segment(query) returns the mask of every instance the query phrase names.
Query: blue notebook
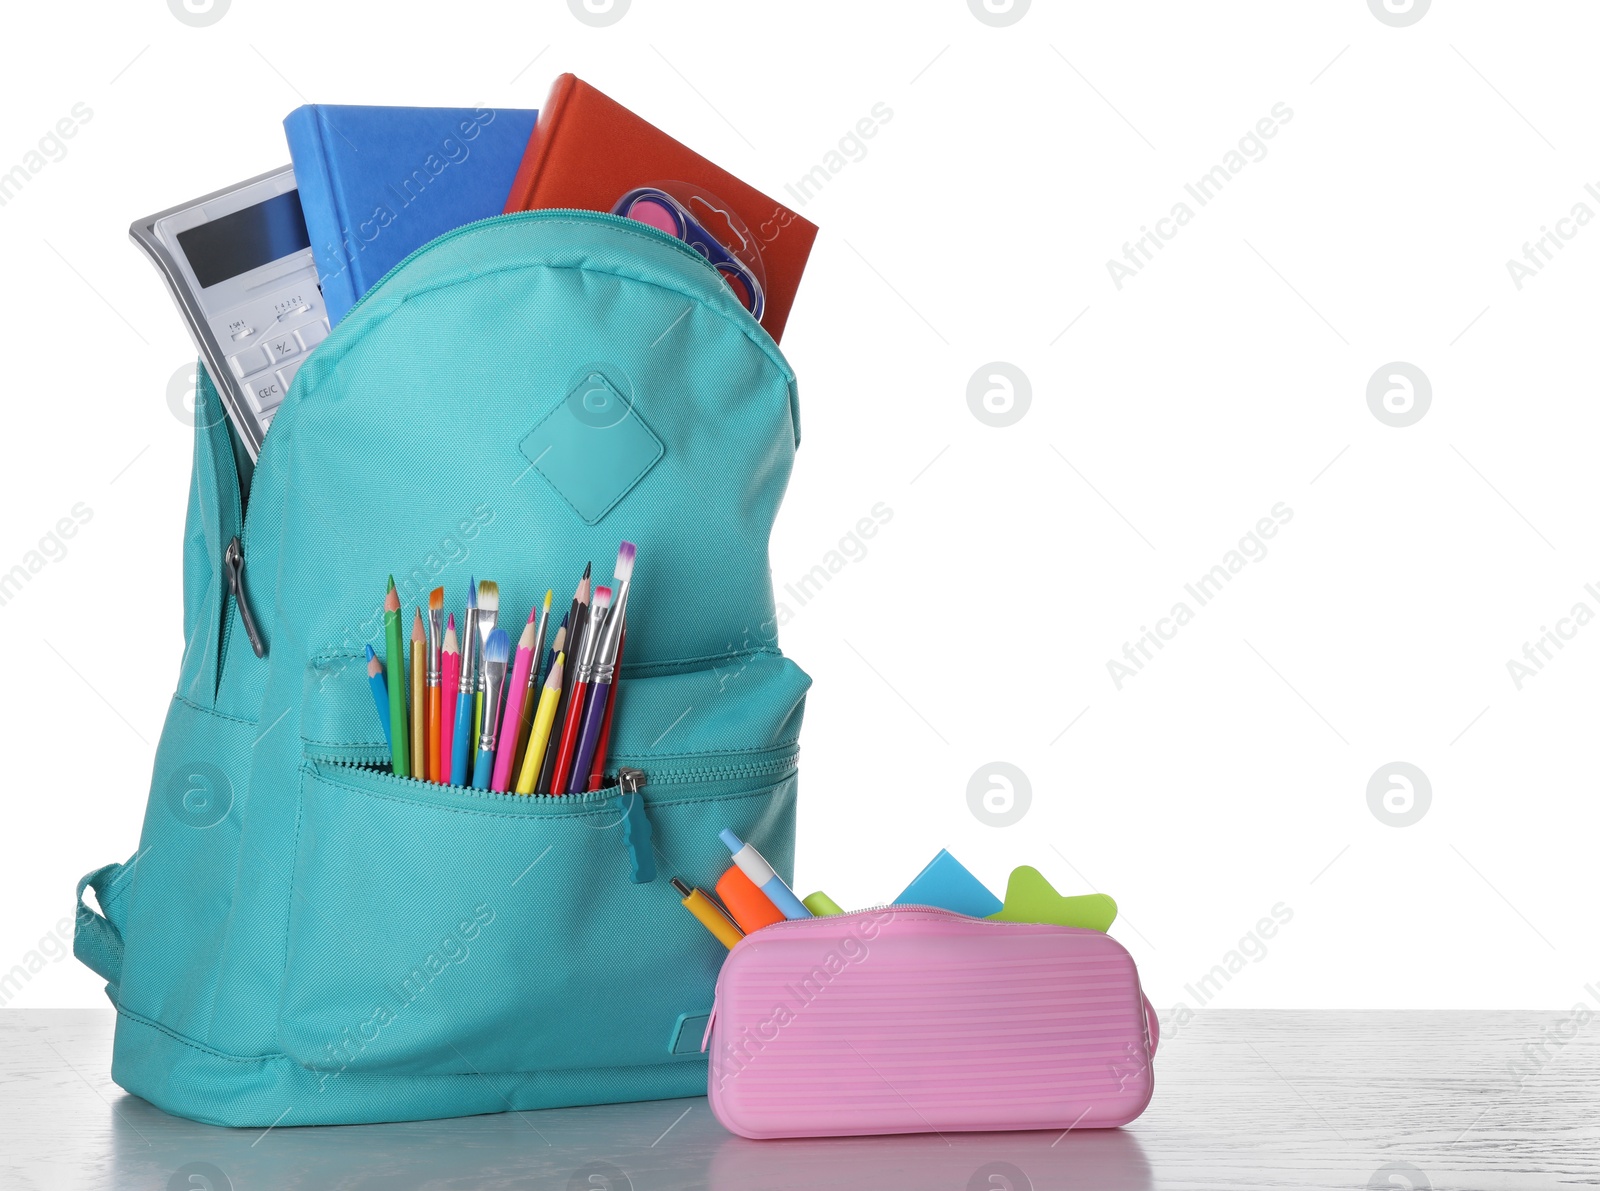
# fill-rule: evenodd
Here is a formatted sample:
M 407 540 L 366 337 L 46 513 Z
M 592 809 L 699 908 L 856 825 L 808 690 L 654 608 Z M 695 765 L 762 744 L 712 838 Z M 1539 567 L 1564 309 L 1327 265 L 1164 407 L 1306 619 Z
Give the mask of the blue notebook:
M 502 213 L 537 117 L 536 110 L 307 105 L 294 110 L 284 122 L 302 207 L 330 321 L 335 325 L 357 300 L 395 265 L 423 244 L 464 224 Z

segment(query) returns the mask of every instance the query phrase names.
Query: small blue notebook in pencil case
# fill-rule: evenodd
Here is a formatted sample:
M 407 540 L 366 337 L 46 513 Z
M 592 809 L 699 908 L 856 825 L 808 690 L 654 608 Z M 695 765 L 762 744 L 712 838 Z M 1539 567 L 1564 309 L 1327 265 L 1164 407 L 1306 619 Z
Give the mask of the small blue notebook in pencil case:
M 538 114 L 526 109 L 305 105 L 292 112 L 284 121 L 303 212 L 331 325 L 335 325 L 362 295 L 411 252 L 440 235 L 474 221 L 501 214 Z

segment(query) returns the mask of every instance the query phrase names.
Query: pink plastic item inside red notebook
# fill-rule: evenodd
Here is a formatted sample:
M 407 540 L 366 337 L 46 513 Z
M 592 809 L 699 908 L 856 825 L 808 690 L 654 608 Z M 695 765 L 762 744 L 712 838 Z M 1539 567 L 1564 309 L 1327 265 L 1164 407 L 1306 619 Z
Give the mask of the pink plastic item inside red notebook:
M 1105 933 L 1051 925 L 993 922 L 920 906 L 782 922 L 740 939 L 724 963 L 706 1041 L 710 1054 L 708 1095 L 715 1115 L 731 1131 L 752 1138 L 849 1135 L 937 1131 L 1095 1128 L 1125 1125 L 1150 1102 L 1157 1027 L 1129 953 Z

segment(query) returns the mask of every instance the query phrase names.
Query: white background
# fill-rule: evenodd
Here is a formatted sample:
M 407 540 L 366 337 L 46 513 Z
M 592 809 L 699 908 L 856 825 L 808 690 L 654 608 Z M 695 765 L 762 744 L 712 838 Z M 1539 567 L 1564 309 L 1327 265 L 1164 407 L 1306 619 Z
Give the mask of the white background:
M 999 891 L 1012 865 L 1033 863 L 1065 892 L 1110 892 L 1124 910 L 1117 927 L 1164 1016 L 1279 902 L 1294 917 L 1215 999 L 1215 1006 L 1569 1007 L 1600 977 L 1594 920 L 1596 627 L 1587 627 L 1518 691 L 1505 664 L 1600 582 L 1593 518 L 1595 265 L 1600 227 L 1586 226 L 1519 291 L 1505 264 L 1600 185 L 1592 134 L 1594 6 L 1440 3 L 1409 28 L 1383 24 L 1364 3 L 1037 4 L 1011 27 L 986 26 L 959 0 L 890 4 L 673 4 L 642 0 L 610 28 L 584 25 L 559 1 L 380 6 L 239 1 L 212 27 L 188 28 L 159 3 L 25 4 L 8 10 L 0 171 L 82 102 L 94 115 L 0 212 L 7 354 L 0 572 L 12 567 L 79 501 L 93 517 L 0 613 L 7 673 L 0 971 L 25 960 L 67 915 L 78 874 L 134 851 L 153 751 L 180 654 L 179 550 L 192 439 L 165 399 L 170 377 L 195 354 L 152 268 L 125 239 L 130 219 L 286 162 L 281 118 L 300 102 L 539 106 L 553 76 L 569 69 L 777 197 L 881 101 L 893 116 L 801 211 L 823 227 L 783 345 L 801 379 L 804 442 L 773 546 L 779 596 L 882 501 L 893 520 L 784 630 L 783 647 L 816 677 L 806 725 L 797 885 L 854 906 L 887 901 L 943 845 Z M 1280 501 L 1294 514 L 1254 562 L 1119 691 L 1106 666 Z M 1389 361 L 1410 361 L 1432 381 L 1432 406 L 1414 426 L 1389 427 L 1367 407 L 1367 380 Z M 1013 363 L 1031 381 L 1031 405 L 1011 427 L 987 426 L 968 408 L 968 378 L 991 360 Z M 1368 808 L 1368 779 L 1396 759 L 1426 772 L 1433 802 L 1414 826 L 1389 826 Z M 998 759 L 1028 775 L 1033 802 L 1014 827 L 987 826 L 968 806 L 969 778 Z M 1203 210 L 1184 192 L 1280 102 L 1293 117 Z M 43 964 L 11 1005 L 103 1005 L 99 981 L 70 959 Z M 1106 262 L 1186 198 L 1195 218 L 1119 290 Z

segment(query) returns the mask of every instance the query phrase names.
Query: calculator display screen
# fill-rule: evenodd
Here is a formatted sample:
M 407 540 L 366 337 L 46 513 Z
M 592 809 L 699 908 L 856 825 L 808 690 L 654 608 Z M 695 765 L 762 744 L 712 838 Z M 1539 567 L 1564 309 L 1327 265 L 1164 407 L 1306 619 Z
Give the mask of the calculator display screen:
M 179 233 L 177 240 L 199 284 L 206 288 L 309 247 L 309 238 L 296 190 L 290 190 L 260 203 Z

